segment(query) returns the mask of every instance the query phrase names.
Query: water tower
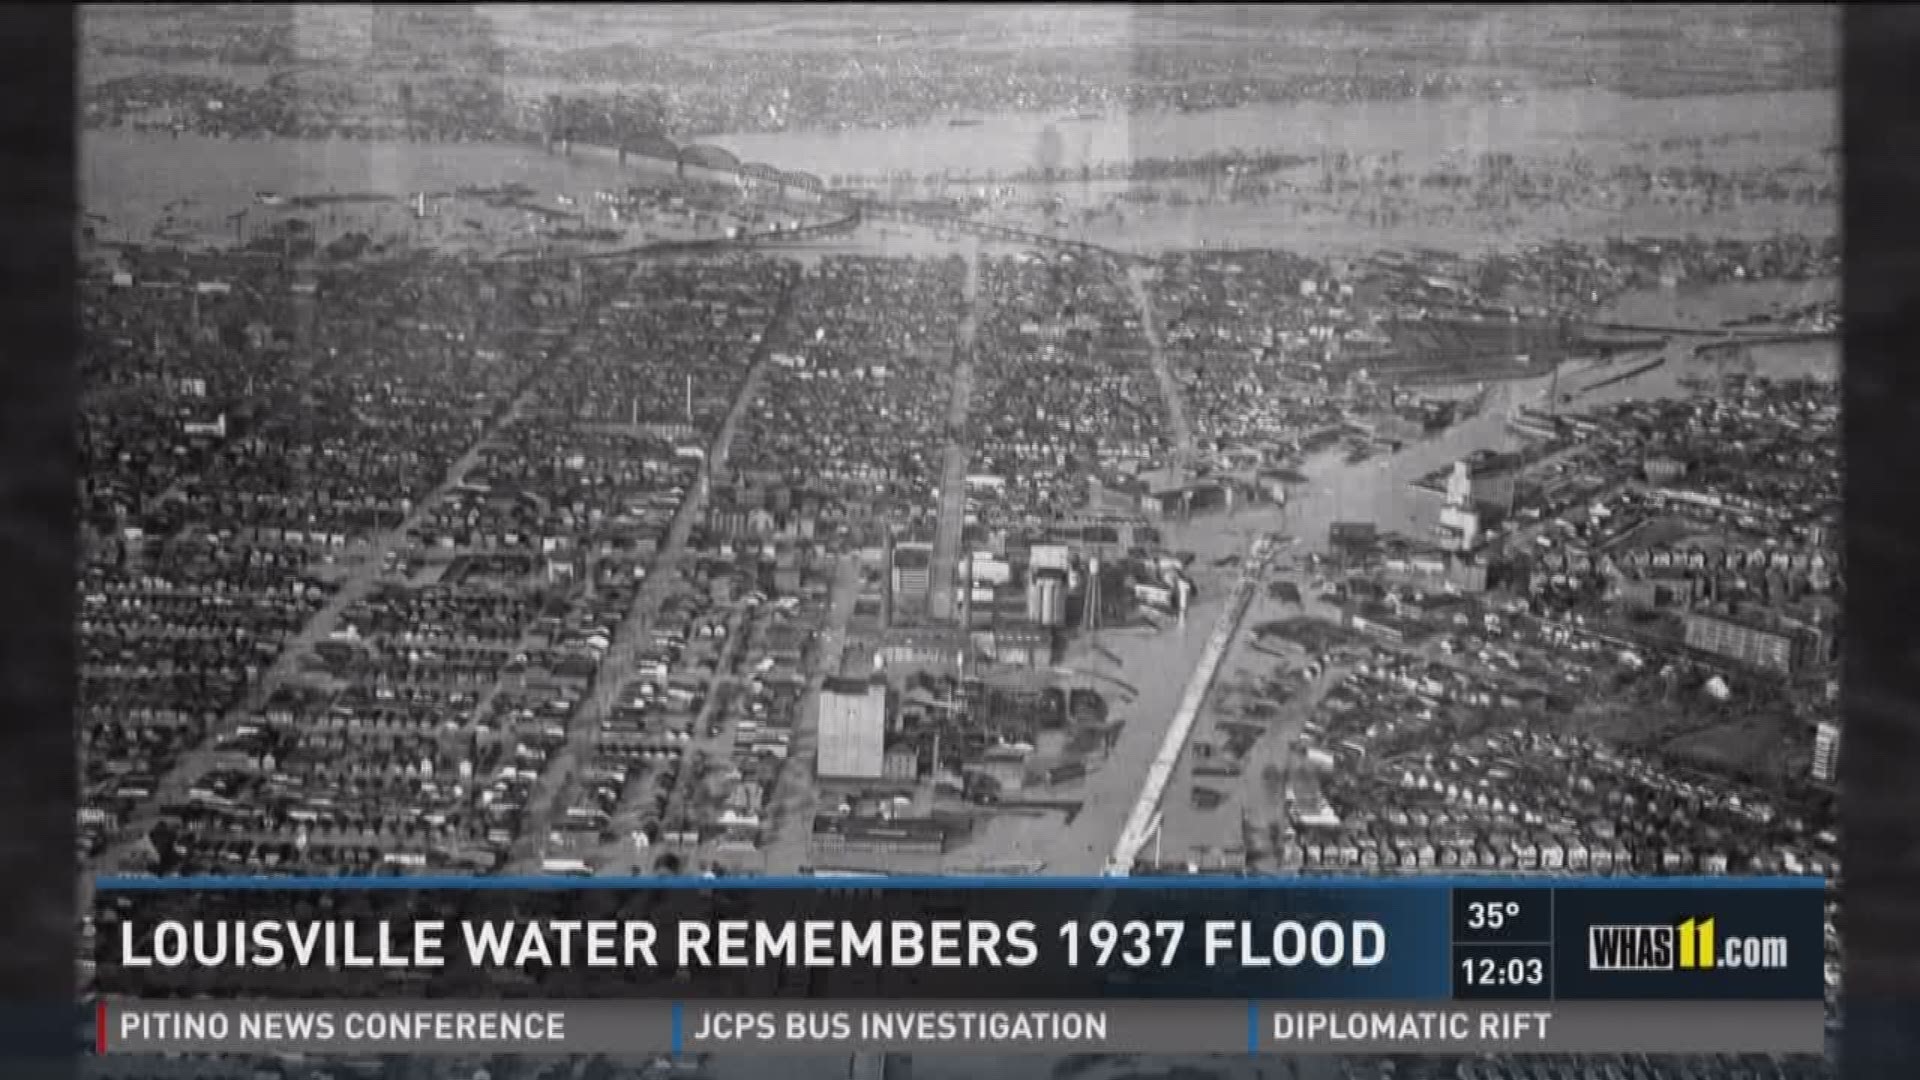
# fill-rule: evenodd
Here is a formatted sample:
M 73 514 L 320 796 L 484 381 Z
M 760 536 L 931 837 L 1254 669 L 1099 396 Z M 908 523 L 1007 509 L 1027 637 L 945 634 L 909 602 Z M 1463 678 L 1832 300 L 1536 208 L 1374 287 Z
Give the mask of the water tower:
M 1097 557 L 1089 560 L 1083 617 L 1083 628 L 1088 631 L 1097 631 L 1100 627 L 1100 610 L 1102 598 L 1100 588 L 1100 561 Z

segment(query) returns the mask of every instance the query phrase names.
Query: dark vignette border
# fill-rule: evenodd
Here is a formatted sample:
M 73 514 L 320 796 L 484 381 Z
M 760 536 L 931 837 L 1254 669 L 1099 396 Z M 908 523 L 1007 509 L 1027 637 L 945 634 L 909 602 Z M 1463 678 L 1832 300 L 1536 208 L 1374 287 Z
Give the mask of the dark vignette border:
M 75 913 L 75 812 L 77 781 L 72 716 L 75 670 L 72 581 L 75 570 L 74 320 L 75 250 L 75 7 L 10 3 L 0 7 L 0 510 L 0 1074 L 12 1077 L 72 1075 Z
M 1845 365 L 1846 551 L 1851 588 L 1844 604 L 1847 629 L 1842 780 L 1845 966 L 1842 1068 L 1846 1077 L 1920 1077 L 1920 770 L 1920 515 L 1920 376 L 1913 354 L 1920 343 L 1920 83 L 1920 12 L 1887 4 L 1846 8 L 1843 111 L 1845 158 Z

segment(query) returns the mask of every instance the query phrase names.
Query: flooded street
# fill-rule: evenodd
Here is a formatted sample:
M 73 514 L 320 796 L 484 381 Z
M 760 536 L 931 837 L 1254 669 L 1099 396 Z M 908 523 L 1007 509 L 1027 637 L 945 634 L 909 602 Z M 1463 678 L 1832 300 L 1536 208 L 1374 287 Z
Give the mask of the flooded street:
M 85 142 L 83 197 L 113 207 L 122 226 L 170 212 L 212 223 L 260 191 L 334 190 L 383 192 L 522 183 L 548 191 L 580 192 L 630 176 L 669 174 L 666 164 L 633 157 L 624 170 L 609 152 L 587 148 L 569 158 L 517 147 L 224 140 L 90 132 Z M 1500 110 L 1470 101 L 1301 106 L 1293 122 L 1284 109 L 1228 110 L 1209 118 L 1184 117 L 1160 130 L 1153 117 L 1090 122 L 1064 144 L 1090 161 L 1131 154 L 1134 135 L 1147 135 L 1155 153 L 1191 153 L 1242 145 L 1284 147 L 1280 132 L 1296 121 L 1308 130 L 1354 132 L 1357 143 L 1446 152 L 1457 137 L 1532 148 L 1617 126 L 1621 138 L 1645 128 L 1603 97 L 1572 95 L 1543 110 Z M 1545 375 L 1496 387 L 1497 404 L 1482 415 L 1402 452 L 1352 465 L 1334 453 L 1307 464 L 1308 483 L 1284 511 L 1268 509 L 1173 526 L 1171 541 L 1204 564 L 1243 550 L 1257 532 L 1280 531 L 1296 537 L 1303 550 L 1320 547 L 1334 520 L 1370 520 L 1384 530 L 1421 536 L 1430 526 L 1439 501 L 1407 487 L 1410 481 L 1474 450 L 1512 448 L 1505 412 L 1546 395 L 1552 380 Z M 1107 632 L 1099 643 L 1121 661 L 1118 666 L 1089 648 L 1076 649 L 1066 665 L 1097 679 L 1119 679 L 1138 690 L 1110 759 L 1084 784 L 1085 809 L 1066 827 L 1021 828 L 1003 844 L 1009 858 L 1046 861 L 1049 874 L 1098 873 L 1220 608 L 1218 590 L 1200 597 L 1183 625 L 1160 632 Z M 754 136 L 734 146 L 743 156 L 831 175 L 835 167 L 870 170 L 909 166 L 982 170 L 1023 167 L 1021 142 L 1052 124 L 1044 117 L 1010 117 L 966 129 L 926 126 L 898 131 Z M 1816 283 L 1800 287 L 1756 286 L 1724 290 L 1725 300 L 1703 304 L 1699 295 L 1651 294 L 1624 298 L 1609 315 L 1622 321 L 1697 318 L 1703 326 L 1817 298 L 1832 286 Z M 1689 100 L 1687 111 L 1668 119 L 1673 131 L 1709 130 L 1731 110 L 1750 109 L 1758 129 L 1794 134 L 1800 146 L 1817 139 L 1825 116 L 1811 106 L 1821 95 L 1775 96 L 1738 101 Z M 929 229 L 871 224 L 853 236 L 785 249 L 805 262 L 836 251 L 910 255 L 958 250 L 957 240 Z M 1141 243 L 1194 244 L 1198 217 L 1213 215 L 1230 233 L 1262 215 L 1257 207 L 1162 208 L 1136 215 L 1122 231 Z M 1582 399 L 1597 404 L 1629 397 L 1677 393 L 1689 365 L 1678 351 L 1673 362 Z M 1383 240 L 1330 219 L 1291 233 L 1306 242 L 1319 230 L 1364 247 Z M 1815 346 L 1772 346 L 1751 355 L 1791 370 Z M 136 158 L 167 182 L 121 190 Z M 1251 242 L 1276 242 L 1259 230 L 1287 232 L 1291 223 L 1268 215 Z M 1563 393 L 1579 385 L 1569 374 Z
M 1223 557 L 1244 553 L 1253 536 L 1273 531 L 1294 537 L 1293 552 L 1325 551 L 1329 527 L 1337 521 L 1371 521 L 1382 532 L 1425 538 L 1437 520 L 1441 497 L 1412 488 L 1412 482 L 1478 450 L 1517 450 L 1521 439 L 1506 426 L 1513 409 L 1544 404 L 1550 392 L 1573 398 L 1560 407 L 1570 411 L 1588 410 L 1627 400 L 1686 396 L 1682 378 L 1735 371 L 1774 377 L 1838 378 L 1838 344 L 1834 341 L 1755 346 L 1740 358 L 1721 361 L 1694 360 L 1692 340 L 1666 348 L 1667 363 L 1593 391 L 1584 389 L 1644 361 L 1629 358 L 1611 365 L 1567 364 L 1560 373 L 1496 384 L 1488 408 L 1466 421 L 1395 453 L 1352 464 L 1338 451 L 1309 460 L 1301 470 L 1307 478 L 1286 507 L 1263 507 L 1166 526 L 1169 547 L 1194 553 L 1193 566 L 1203 568 Z M 1104 633 L 1100 642 L 1124 662 L 1117 666 L 1090 651 L 1070 657 L 1069 667 L 1103 673 L 1136 687 L 1140 696 L 1115 715 L 1127 724 L 1108 760 L 1086 784 L 1087 809 L 1053 840 L 1048 873 L 1096 873 L 1118 835 L 1222 603 L 1218 588 L 1203 595 L 1181 626 L 1162 632 Z M 1706 328 L 1777 299 L 1781 289 L 1737 285 L 1696 292 L 1673 307 Z M 1203 824 L 1171 788 L 1165 805 L 1168 857 L 1182 850 L 1180 837 L 1209 836 L 1213 847 L 1238 843 L 1237 835 L 1223 837 L 1221 811 L 1210 812 Z M 1248 649 L 1247 628 L 1296 610 L 1258 598 L 1221 668 L 1220 682 L 1273 663 Z M 1280 725 L 1264 741 L 1263 760 L 1280 760 L 1291 737 L 1287 725 Z M 1810 282 L 1790 292 L 1810 299 L 1832 291 L 1833 282 Z M 1619 311 L 1656 310 L 1653 299 L 1626 297 Z

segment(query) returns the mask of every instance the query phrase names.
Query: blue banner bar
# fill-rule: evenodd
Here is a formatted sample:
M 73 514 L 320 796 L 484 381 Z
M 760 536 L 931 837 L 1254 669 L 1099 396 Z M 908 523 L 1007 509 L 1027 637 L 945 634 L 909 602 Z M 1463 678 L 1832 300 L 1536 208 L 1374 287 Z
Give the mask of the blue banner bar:
M 1184 877 L 1076 878 L 123 878 L 102 882 L 95 896 L 98 983 L 126 996 L 170 995 L 208 984 L 231 996 L 276 997 L 301 981 L 286 961 L 300 940 L 331 950 L 306 963 L 332 971 L 330 989 L 347 996 L 380 997 L 404 985 L 438 994 L 719 999 L 740 996 L 740 969 L 787 970 L 809 996 L 1035 1000 L 1085 998 L 1388 1001 L 1823 1000 L 1826 968 L 1826 882 L 1818 878 L 1252 878 Z M 619 960 L 591 959 L 566 944 L 587 918 L 621 947 Z M 523 963 L 546 968 L 536 988 L 515 980 Z M 936 926 L 955 952 L 930 960 Z M 242 946 L 269 959 L 236 963 Z M 716 943 L 724 930 L 734 944 L 725 956 Z

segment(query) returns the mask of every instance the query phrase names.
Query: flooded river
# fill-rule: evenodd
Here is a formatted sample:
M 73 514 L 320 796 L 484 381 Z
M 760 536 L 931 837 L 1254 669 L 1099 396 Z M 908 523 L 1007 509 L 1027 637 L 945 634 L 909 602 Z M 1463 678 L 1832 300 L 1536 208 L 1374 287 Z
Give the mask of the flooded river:
M 522 184 L 536 193 L 532 200 L 555 210 L 579 208 L 596 228 L 614 225 L 595 210 L 593 193 L 639 183 L 671 181 L 677 175 L 673 164 L 633 155 L 623 166 L 614 151 L 583 146 L 564 156 L 533 147 L 504 144 L 451 144 L 283 139 L 243 140 L 118 130 L 86 133 L 80 144 L 81 200 L 104 240 L 147 242 L 157 227 L 200 244 L 232 243 L 236 230 L 234 215 L 245 210 L 250 235 L 258 235 L 264 222 L 287 216 L 310 218 L 322 243 L 350 228 L 378 235 L 407 228 L 410 212 L 403 203 L 414 193 L 448 193 L 463 187 L 492 188 Z M 336 203 L 318 211 L 264 208 L 257 197 L 265 192 L 283 196 L 331 194 L 386 196 L 388 203 Z M 628 216 L 613 247 L 640 246 L 643 228 L 660 239 L 698 238 L 672 223 Z M 495 235 L 508 246 L 533 244 L 533 230 L 517 210 L 504 225 L 495 219 Z M 499 218 L 468 203 L 441 218 Z M 689 167 L 687 179 L 732 181 L 732 177 Z M 805 222 L 820 217 L 796 210 L 782 216 Z M 432 242 L 432 236 L 415 236 L 416 242 Z
M 1511 104 L 1466 97 L 1342 103 L 1304 102 L 1253 105 L 1222 110 L 1105 115 L 1085 121 L 1053 114 L 1011 113 L 978 117 L 963 127 L 940 120 L 888 130 L 814 131 L 718 135 L 699 140 L 726 148 L 746 161 L 762 161 L 827 177 L 846 172 L 1009 174 L 1044 164 L 1064 169 L 1137 159 L 1191 157 L 1232 150 L 1395 156 L 1403 168 L 1423 168 L 1480 151 L 1556 157 L 1575 151 L 1600 164 L 1639 155 L 1633 144 L 1673 139 L 1742 138 L 1711 152 L 1719 163 L 1817 151 L 1838 140 L 1838 95 L 1819 91 L 1726 94 L 1650 100 L 1595 89 L 1531 93 Z
M 1279 174 L 1298 189 L 1245 204 L 1216 200 L 1198 183 L 1155 181 L 1158 193 L 1185 190 L 1192 205 L 1136 205 L 1117 200 L 1130 181 L 1078 177 L 1081 170 L 1136 160 L 1186 158 L 1233 151 L 1286 153 L 1323 162 L 1340 153 L 1353 160 L 1356 178 L 1470 169 L 1481 153 L 1507 153 L 1522 161 L 1581 162 L 1601 175 L 1624 163 L 1733 171 L 1756 166 L 1818 168 L 1838 137 L 1837 95 L 1815 91 L 1722 94 L 1648 100 L 1595 89 L 1533 93 L 1509 103 L 1471 97 L 1340 103 L 1274 103 L 1188 113 L 1105 114 L 1087 120 L 1034 112 L 971 117 L 963 127 L 939 120 L 894 129 L 731 134 L 703 138 L 745 159 L 810 172 L 832 184 L 855 176 L 868 183 L 890 174 L 966 177 L 977 184 L 1042 166 L 1060 170 L 1066 181 L 1020 184 L 1014 199 L 1023 204 L 1046 194 L 1059 200 L 1064 212 L 995 210 L 992 221 L 1139 253 L 1213 246 L 1276 246 L 1310 255 L 1351 255 L 1389 247 L 1424 246 L 1463 251 L 1567 239 L 1589 242 L 1620 235 L 1710 235 L 1752 239 L 1783 233 L 1822 234 L 1837 229 L 1837 208 L 1830 203 L 1754 202 L 1719 207 L 1694 200 L 1651 198 L 1517 209 L 1466 206 L 1456 199 L 1382 188 L 1323 196 L 1317 189 L 1322 166 L 1314 163 Z M 913 184 L 885 189 L 895 199 L 954 193 L 951 188 Z
M 894 129 L 737 134 L 701 139 L 750 160 L 823 177 L 888 173 L 1009 174 L 1041 164 L 1077 173 L 1081 166 L 1232 151 L 1278 151 L 1316 157 L 1335 151 L 1412 172 L 1490 152 L 1559 159 L 1575 153 L 1603 168 L 1615 159 L 1693 161 L 1727 169 L 1755 163 L 1813 162 L 1837 140 L 1837 95 L 1813 91 L 1710 95 L 1650 101 L 1598 90 L 1531 93 L 1513 105 L 1466 97 L 1354 103 L 1281 103 L 1187 113 L 1112 114 L 1086 120 L 1036 113 L 996 114 L 958 128 L 943 120 Z M 230 140 L 129 131 L 87 131 L 81 139 L 82 206 L 114 221 L 113 238 L 139 237 L 168 214 L 185 230 L 217 238 L 227 215 L 247 206 L 256 192 L 368 191 L 403 197 L 415 191 L 523 183 L 541 192 L 580 196 L 623 175 L 609 155 L 582 153 L 566 159 L 523 146 L 480 144 L 431 145 L 328 140 Z M 1546 238 L 1558 229 L 1584 233 L 1674 233 L 1707 227 L 1684 206 L 1655 212 L 1645 222 L 1589 213 L 1578 221 L 1543 214 L 1507 229 L 1481 215 L 1424 218 L 1410 236 L 1368 228 L 1346 209 L 1307 201 L 1270 205 L 1130 209 L 1125 223 L 1108 220 L 1085 226 L 1088 240 L 1149 249 L 1228 243 L 1276 244 L 1299 250 L 1395 245 L 1423 237 L 1444 246 L 1481 247 L 1490 231 L 1516 239 Z M 1750 207 L 1748 227 L 1764 231 L 1831 221 L 1830 207 L 1777 219 Z M 1056 185 L 1069 200 L 1109 201 L 1115 183 Z M 1661 151 L 1662 140 L 1697 140 L 1702 144 Z M 647 172 L 647 163 L 634 160 L 627 174 Z M 1713 232 L 1739 223 L 1715 220 Z
M 415 192 L 449 191 L 465 185 L 493 187 L 519 182 L 544 193 L 584 195 L 619 178 L 614 166 L 590 159 L 571 161 L 528 147 L 482 144 L 423 144 L 291 139 L 238 140 L 117 130 L 85 133 L 80 141 L 80 195 L 83 209 L 109 219 L 102 233 L 109 239 L 147 240 L 147 231 L 165 220 L 210 242 L 233 234 L 228 215 L 257 206 L 255 194 L 379 194 L 403 200 Z

